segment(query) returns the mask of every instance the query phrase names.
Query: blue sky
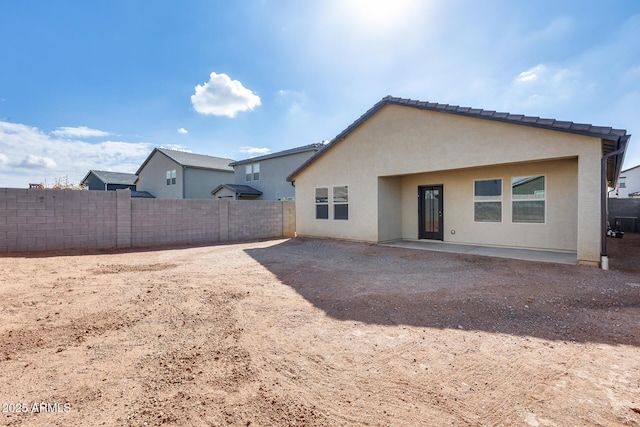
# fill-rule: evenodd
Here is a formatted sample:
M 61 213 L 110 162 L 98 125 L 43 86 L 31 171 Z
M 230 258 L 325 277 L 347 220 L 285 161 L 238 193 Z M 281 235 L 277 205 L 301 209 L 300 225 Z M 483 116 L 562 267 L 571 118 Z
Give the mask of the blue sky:
M 640 165 L 640 1 L 538 1 L 318 0 L 174 1 L 110 0 L 0 1 L 0 187 L 21 187 L 66 176 L 77 184 L 90 169 L 134 172 L 154 147 L 177 148 L 202 154 L 241 159 L 333 138 L 380 99 L 387 95 L 623 128 L 633 135 L 624 168 Z

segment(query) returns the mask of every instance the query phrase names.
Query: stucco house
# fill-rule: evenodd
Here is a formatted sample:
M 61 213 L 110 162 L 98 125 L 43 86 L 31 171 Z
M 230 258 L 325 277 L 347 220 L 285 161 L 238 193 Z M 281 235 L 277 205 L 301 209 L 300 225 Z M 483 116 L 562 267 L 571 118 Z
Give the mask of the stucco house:
M 87 190 L 110 191 L 125 189 L 136 190 L 136 186 L 135 182 L 137 178 L 136 174 L 95 170 L 90 170 L 80 183 Z
M 640 165 L 621 171 L 615 191 L 611 192 L 611 197 L 624 198 L 640 197 Z
M 211 194 L 217 198 L 274 200 L 294 200 L 295 190 L 291 183 L 286 180 L 287 176 L 324 146 L 322 143 L 315 143 L 265 155 L 229 163 L 234 170 L 233 184 L 224 184 L 214 188 Z
M 210 189 L 222 183 L 228 182 L 233 179 L 233 168 L 228 164 L 235 160 L 161 148 L 155 148 L 150 154 L 137 171 L 137 190 L 148 192 L 157 198 L 170 199 L 211 199 Z
M 296 200 L 296 231 L 299 236 L 315 236 L 373 242 L 427 239 L 455 243 L 575 252 L 580 263 L 598 265 L 606 254 L 605 211 L 607 187 L 616 183 L 630 137 L 625 130 L 405 99 L 385 97 L 286 178 L 295 184 Z

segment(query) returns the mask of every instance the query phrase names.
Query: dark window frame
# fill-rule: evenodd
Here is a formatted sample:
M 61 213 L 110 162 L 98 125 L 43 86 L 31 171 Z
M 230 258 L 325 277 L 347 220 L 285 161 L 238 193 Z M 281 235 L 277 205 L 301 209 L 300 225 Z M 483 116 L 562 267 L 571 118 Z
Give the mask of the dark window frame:
M 339 186 L 332 186 L 332 196 L 334 216 L 334 220 L 349 220 L 349 185 L 341 185 Z M 345 197 L 336 196 L 336 190 L 340 191 L 340 189 L 344 189 Z
M 546 224 L 547 218 L 547 178 L 545 174 L 533 175 L 511 177 L 511 222 L 514 224 Z M 514 186 L 516 180 L 522 181 L 527 180 L 534 181 L 541 178 L 542 187 L 528 196 L 524 194 L 515 195 L 514 191 Z M 540 208 L 525 210 L 521 207 L 529 205 L 530 207 L 537 206 L 541 206 L 541 216 L 532 219 L 536 212 L 540 213 Z
M 315 214 L 315 220 L 329 220 L 329 187 L 315 187 L 314 190 Z M 326 190 L 326 196 L 320 195 L 318 194 L 318 190 Z
M 503 223 L 503 205 L 504 199 L 503 182 L 503 178 L 489 178 L 487 179 L 475 179 L 473 182 L 473 216 L 474 223 Z M 492 190 L 487 186 L 481 186 L 477 184 L 485 182 L 487 183 L 492 181 L 496 181 L 499 182 L 498 189 L 500 190 L 498 194 L 477 194 L 489 192 L 486 190 Z M 489 218 L 485 218 L 482 214 L 486 215 L 497 214 L 493 219 Z M 499 207 L 499 212 L 494 208 Z

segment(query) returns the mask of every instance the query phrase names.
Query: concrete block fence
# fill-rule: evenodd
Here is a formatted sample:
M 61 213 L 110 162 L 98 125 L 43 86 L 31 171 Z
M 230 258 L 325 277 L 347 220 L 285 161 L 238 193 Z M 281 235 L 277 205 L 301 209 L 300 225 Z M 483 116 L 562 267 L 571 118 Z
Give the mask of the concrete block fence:
M 612 228 L 619 226 L 622 231 L 634 233 L 640 233 L 640 198 L 608 198 L 608 219 Z M 616 219 L 619 219 L 618 224 L 616 224 Z
M 98 191 L 15 189 L 0 188 L 0 253 L 21 252 L 30 252 L 65 249 L 98 249 L 140 247 L 180 244 L 200 244 L 282 237 L 292 237 L 295 233 L 295 202 L 266 201 L 200 200 L 132 199 L 128 190 L 116 191 Z

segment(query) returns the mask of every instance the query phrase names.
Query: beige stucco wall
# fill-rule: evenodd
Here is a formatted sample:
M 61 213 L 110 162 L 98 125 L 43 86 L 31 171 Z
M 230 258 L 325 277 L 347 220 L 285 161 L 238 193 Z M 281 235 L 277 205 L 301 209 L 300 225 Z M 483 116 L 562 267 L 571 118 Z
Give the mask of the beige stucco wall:
M 562 173 L 557 165 L 550 163 L 530 166 L 532 171 L 542 168 L 554 177 L 553 187 L 549 186 L 549 197 L 553 197 L 554 206 L 547 204 L 555 224 L 527 225 L 520 228 L 545 237 L 527 238 L 527 242 L 533 241 L 535 247 L 576 249 L 580 261 L 598 263 L 600 247 L 600 173 L 601 143 L 599 139 L 566 133 L 399 106 L 387 105 L 349 135 L 329 150 L 295 178 L 297 235 L 318 236 L 375 242 L 417 235 L 417 218 L 411 226 L 412 215 L 417 216 L 417 180 L 412 183 L 410 175 L 448 171 L 446 178 L 461 188 L 466 184 L 457 181 L 469 178 L 468 172 L 460 172 L 467 177 L 454 178 L 457 170 L 499 165 L 504 166 L 502 172 L 510 174 L 532 162 L 566 159 L 573 172 Z M 349 220 L 315 220 L 314 188 L 349 185 Z M 513 236 L 498 239 L 488 237 L 491 233 L 481 227 L 464 228 L 460 239 L 482 243 L 510 246 L 521 246 Z M 569 194 L 557 180 L 567 180 L 566 186 L 573 188 L 578 196 L 569 197 L 563 207 L 555 206 L 557 194 Z M 458 210 L 469 210 L 472 202 L 472 186 L 466 200 L 459 199 L 460 206 L 448 206 L 447 215 Z M 505 235 L 514 225 L 502 222 L 495 235 Z M 402 223 L 384 222 L 400 212 Z M 397 189 L 402 188 L 402 207 L 398 210 Z M 575 229 L 573 234 L 561 225 L 570 222 Z M 566 209 L 566 213 L 559 215 L 560 209 Z M 561 228 L 566 231 L 555 234 Z
M 444 196 L 443 241 L 450 242 L 572 251 L 577 251 L 577 158 L 571 159 L 459 170 L 410 175 L 402 177 L 402 239 L 418 239 L 418 211 L 417 188 L 421 185 L 442 184 Z M 545 175 L 546 196 L 545 205 L 546 211 L 544 224 L 511 223 L 511 178 L 527 176 Z M 502 178 L 502 223 L 474 222 L 474 180 Z

